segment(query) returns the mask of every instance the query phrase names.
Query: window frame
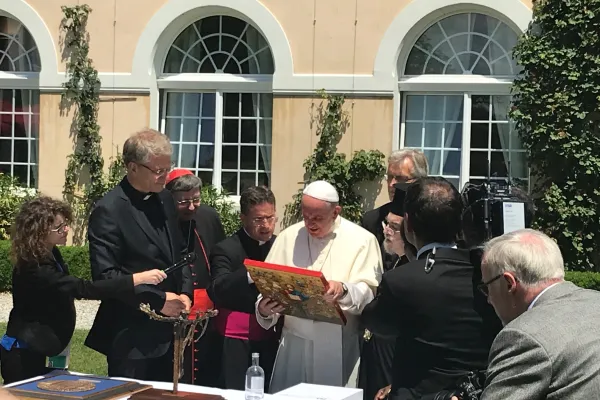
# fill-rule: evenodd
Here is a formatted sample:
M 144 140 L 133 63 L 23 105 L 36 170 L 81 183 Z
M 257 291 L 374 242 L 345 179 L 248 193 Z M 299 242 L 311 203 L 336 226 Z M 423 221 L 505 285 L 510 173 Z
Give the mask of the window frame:
M 510 91 L 507 93 L 496 93 L 492 94 L 481 91 L 441 91 L 437 92 L 429 91 L 407 91 L 401 93 L 400 112 L 401 117 L 400 121 L 399 144 L 400 149 L 405 148 L 404 144 L 406 132 L 406 106 L 407 104 L 406 97 L 410 95 L 433 96 L 463 95 L 463 112 L 461 154 L 461 158 L 459 178 L 459 189 L 460 191 L 471 178 L 470 164 L 471 148 L 471 125 L 473 121 L 471 116 L 472 104 L 472 96 L 489 96 L 500 95 L 511 96 Z M 528 172 L 527 180 L 530 180 L 530 173 Z M 438 176 L 438 174 L 432 174 L 432 176 Z M 408 148 L 415 148 L 413 147 L 405 147 Z
M 464 74 L 458 75 L 425 74 L 419 75 L 405 75 L 406 66 L 411 51 L 422 35 L 430 28 L 445 18 L 460 14 L 470 14 L 475 13 L 484 14 L 496 19 L 505 24 L 519 35 L 523 33 L 516 30 L 513 24 L 495 13 L 487 13 L 481 10 L 471 9 L 457 9 L 453 12 L 436 16 L 436 18 L 428 21 L 419 23 L 420 29 L 414 33 L 408 45 L 402 47 L 396 63 L 395 75 L 397 83 L 394 95 L 395 105 L 395 114 L 393 148 L 398 149 L 409 148 L 404 146 L 406 127 L 406 95 L 463 95 L 463 125 L 459 182 L 459 191 L 470 178 L 471 106 L 471 98 L 478 95 L 487 96 L 501 95 L 510 97 L 513 82 L 516 77 L 511 77 Z
M 222 127 L 223 121 L 223 93 L 261 93 L 274 95 L 273 90 L 273 80 L 274 74 L 242 74 L 212 73 L 163 73 L 169 51 L 179 35 L 191 25 L 205 18 L 216 16 L 226 16 L 236 18 L 253 27 L 266 38 L 260 29 L 252 22 L 243 16 L 236 13 L 221 12 L 216 14 L 210 13 L 190 19 L 174 33 L 164 48 L 155 65 L 156 85 L 157 91 L 156 102 L 150 106 L 156 110 L 156 124 L 159 131 L 164 133 L 167 92 L 206 93 L 215 93 L 215 132 L 213 178 L 212 185 L 219 191 L 223 190 L 221 185 L 223 133 Z M 228 195 L 229 199 L 237 204 L 239 201 L 240 195 Z M 271 54 L 274 59 L 272 45 L 270 47 Z M 269 168 L 272 174 L 272 163 Z
M 2 139 L 1 143 L 6 142 L 10 142 L 11 150 L 11 161 L 1 164 L 9 166 L 11 171 L 14 171 L 14 166 L 24 166 L 28 168 L 27 177 L 27 182 L 21 182 L 21 184 L 28 188 L 38 189 L 40 185 L 39 179 L 40 153 L 41 148 L 40 143 L 40 137 L 41 133 L 39 129 L 40 103 L 40 77 L 42 65 L 42 57 L 39 46 L 27 25 L 20 20 L 0 10 L 0 17 L 9 18 L 16 22 L 20 25 L 20 29 L 26 30 L 34 41 L 34 47 L 27 52 L 36 51 L 38 59 L 40 63 L 40 71 L 8 71 L 0 70 L 0 90 L 13 90 L 12 101 L 12 111 L 4 113 L 2 115 L 12 115 L 13 121 L 11 128 L 11 137 L 8 139 Z M 28 131 L 31 136 L 32 117 L 37 116 L 37 122 L 38 128 L 37 137 L 28 136 L 26 139 L 15 139 L 14 135 L 15 127 L 14 123 L 16 115 L 25 115 L 29 116 Z M 15 93 L 18 90 L 27 91 L 30 98 L 28 112 L 16 112 Z M 15 140 L 23 140 L 28 143 L 27 158 L 27 162 L 16 162 L 14 152 Z M 37 159 L 32 163 L 32 145 L 36 146 Z M 37 114 L 33 112 L 32 108 L 35 104 L 37 108 Z M 36 176 L 33 175 L 32 168 L 37 169 Z M 10 172 L 9 176 L 14 177 L 14 172 Z M 24 48 L 23 44 L 19 41 L 19 45 Z

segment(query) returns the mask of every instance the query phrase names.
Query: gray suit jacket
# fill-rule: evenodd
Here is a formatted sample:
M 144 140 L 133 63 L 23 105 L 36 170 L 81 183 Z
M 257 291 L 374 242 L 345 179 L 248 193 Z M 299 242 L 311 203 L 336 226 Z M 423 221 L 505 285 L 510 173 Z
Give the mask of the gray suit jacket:
M 505 326 L 496 338 L 490 351 L 488 372 L 485 389 L 480 399 L 484 400 L 591 399 L 600 397 L 600 292 L 580 288 L 569 282 L 563 282 L 549 289 L 539 297 L 532 308 Z

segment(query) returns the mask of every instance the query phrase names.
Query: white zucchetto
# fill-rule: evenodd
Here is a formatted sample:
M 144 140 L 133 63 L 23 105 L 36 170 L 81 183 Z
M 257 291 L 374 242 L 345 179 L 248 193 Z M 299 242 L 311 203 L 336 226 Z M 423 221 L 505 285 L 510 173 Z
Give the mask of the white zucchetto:
M 317 199 L 332 203 L 339 203 L 339 196 L 337 191 L 334 186 L 327 182 L 323 180 L 318 180 L 320 181 L 315 181 L 306 186 L 304 190 L 303 189 L 303 194 Z

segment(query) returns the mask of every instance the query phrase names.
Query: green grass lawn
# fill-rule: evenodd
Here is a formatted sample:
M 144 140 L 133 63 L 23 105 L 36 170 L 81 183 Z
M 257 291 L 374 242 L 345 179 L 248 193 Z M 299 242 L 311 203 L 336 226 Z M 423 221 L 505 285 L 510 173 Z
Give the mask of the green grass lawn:
M 85 346 L 84 343 L 88 330 L 75 330 L 71 343 L 71 356 L 69 368 L 70 371 L 93 374 L 100 375 L 107 375 L 107 366 L 105 356 Z M 0 338 L 6 331 L 6 323 L 0 323 Z

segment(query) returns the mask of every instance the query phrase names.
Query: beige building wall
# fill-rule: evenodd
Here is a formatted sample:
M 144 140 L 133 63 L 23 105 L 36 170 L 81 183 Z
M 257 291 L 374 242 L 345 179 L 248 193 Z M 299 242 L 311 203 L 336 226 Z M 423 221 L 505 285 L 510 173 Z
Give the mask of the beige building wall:
M 376 53 L 386 31 L 397 16 L 412 0 L 311 0 L 297 0 L 293 2 L 281 0 L 261 0 L 262 4 L 267 7 L 280 24 L 290 44 L 294 62 L 294 72 L 305 74 L 372 74 Z M 27 0 L 45 22 L 51 33 L 56 44 L 58 60 L 61 60 L 60 37 L 60 24 L 63 16 L 61 6 L 72 6 L 78 4 L 88 4 L 93 10 L 89 20 L 88 29 L 91 38 L 90 47 L 90 56 L 99 72 L 131 72 L 133 57 L 138 40 L 150 19 L 168 0 L 89 0 L 85 1 L 65 0 Z M 531 0 L 520 0 L 529 7 L 533 7 Z M 64 71 L 64 60 L 58 69 Z
M 64 175 L 68 162 L 68 156 L 73 153 L 73 142 L 71 132 L 71 127 L 73 120 L 73 109 L 68 113 L 61 113 L 61 94 L 42 94 L 40 98 L 39 189 L 44 194 L 61 198 L 64 182 Z M 101 97 L 98 120 L 102 137 L 102 152 L 105 159 L 105 168 L 107 168 L 111 157 L 117 156 L 117 149 L 121 149 L 124 142 L 129 135 L 139 129 L 146 126 L 149 116 L 149 100 L 148 96 L 116 94 L 105 93 Z
M 323 101 L 319 98 L 297 97 L 275 98 L 273 110 L 272 187 L 278 201 L 277 208 L 279 216 L 283 216 L 285 204 L 291 201 L 293 195 L 301 188 L 304 174 L 303 161 L 311 154 L 319 139 L 316 134 L 318 123 L 310 123 L 316 118 L 318 105 Z M 349 125 L 345 134 L 339 144 L 338 151 L 346 154 L 348 160 L 357 150 L 379 150 L 388 155 L 392 148 L 393 116 L 393 100 L 382 98 L 347 98 L 345 104 Z M 370 207 L 387 201 L 387 193 L 381 190 L 381 183 L 372 188 L 372 196 L 365 199 Z
M 378 51 L 398 16 L 409 6 L 433 4 L 425 0 L 299 0 L 293 2 L 278 0 L 240 0 L 238 4 L 254 4 L 266 7 L 286 37 L 272 37 L 268 40 L 287 40 L 291 54 L 293 76 L 285 78 L 295 86 L 306 73 L 309 79 L 320 78 L 319 83 L 310 84 L 308 90 L 295 87 L 280 87 L 275 93 L 273 120 L 272 186 L 278 198 L 280 211 L 300 186 L 302 178 L 302 162 L 310 153 L 316 142 L 315 127 L 311 125 L 312 92 L 328 85 L 348 95 L 347 108 L 350 115 L 350 126 L 340 145 L 340 150 L 348 154 L 359 149 L 377 149 L 388 155 L 394 146 L 394 137 L 398 135 L 398 115 L 393 96 L 397 89 L 393 75 L 394 65 L 384 66 L 389 76 L 382 80 L 374 74 Z M 132 95 L 122 93 L 118 81 L 134 73 L 134 56 L 145 31 L 152 18 L 174 2 L 184 4 L 183 0 L 86 0 L 93 10 L 88 25 L 90 36 L 90 56 L 102 76 L 103 86 L 99 117 L 106 163 L 129 134 L 147 126 L 158 128 L 158 90 L 153 80 Z M 57 197 L 62 191 L 67 155 L 73 151 L 69 131 L 73 115 L 60 115 L 60 84 L 53 88 L 45 88 L 41 96 L 40 115 L 40 190 Z M 28 3 L 45 23 L 55 47 L 59 74 L 65 71 L 65 63 L 62 58 L 61 7 L 85 3 L 78 0 L 13 0 Z M 358 89 L 361 77 L 365 78 L 367 94 L 357 95 L 364 87 Z M 386 201 L 386 195 L 377 190 L 376 206 Z M 520 1 L 531 9 L 532 0 L 510 0 L 512 4 Z M 150 71 L 155 60 L 148 59 L 146 71 Z M 372 91 L 368 82 L 375 82 L 380 86 Z M 450 0 L 431 0 L 431 2 L 449 4 Z M 496 7 L 495 0 L 488 0 L 490 7 Z M 157 49 L 158 58 L 167 49 Z M 474 3 L 488 5 L 482 0 L 473 0 Z M 381 92 L 381 81 L 388 85 Z

